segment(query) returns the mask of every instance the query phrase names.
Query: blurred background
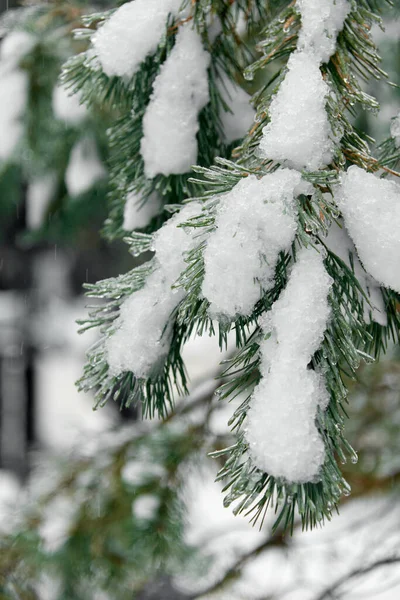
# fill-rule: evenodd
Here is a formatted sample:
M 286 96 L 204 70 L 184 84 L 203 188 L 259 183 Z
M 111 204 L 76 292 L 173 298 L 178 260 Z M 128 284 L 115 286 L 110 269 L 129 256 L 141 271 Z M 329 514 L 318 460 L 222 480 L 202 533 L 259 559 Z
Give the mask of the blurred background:
M 400 597 L 400 352 L 393 346 L 378 365 L 365 364 L 350 386 L 348 436 L 359 454 L 359 463 L 342 465 L 353 492 L 343 502 L 340 515 L 318 531 L 302 532 L 295 528 L 293 537 L 272 534 L 267 519 L 261 531 L 223 507 L 222 486 L 214 481 L 219 461 L 205 458 L 207 453 L 233 443 L 226 423 L 234 407 L 221 406 L 214 394 L 221 356 L 214 339 L 194 338 L 184 352 L 190 379 L 190 397 L 180 404 L 165 425 L 142 422 L 134 408 L 121 410 L 116 402 L 93 412 L 91 395 L 78 394 L 74 383 L 81 375 L 86 347 L 97 340 L 92 334 L 78 335 L 75 321 L 86 314 L 82 285 L 127 271 L 136 264 L 122 243 L 104 241 L 100 233 L 107 215 L 107 128 L 113 116 L 96 107 L 90 114 L 57 83 L 63 62 L 83 49 L 82 42 L 72 39 L 71 31 L 79 26 L 81 15 L 107 7 L 107 2 L 91 3 L 57 0 L 23 3 L 1 0 L 0 41 L 0 598 L 54 600 L 160 599 L 317 600 L 336 598 L 395 600 Z M 389 136 L 390 119 L 400 111 L 400 90 L 383 82 L 371 84 L 369 91 L 381 101 L 381 113 L 359 115 L 359 126 L 380 142 Z M 383 55 L 383 68 L 395 84 L 400 85 L 400 22 L 394 12 L 387 13 L 385 34 L 377 27 L 374 35 Z

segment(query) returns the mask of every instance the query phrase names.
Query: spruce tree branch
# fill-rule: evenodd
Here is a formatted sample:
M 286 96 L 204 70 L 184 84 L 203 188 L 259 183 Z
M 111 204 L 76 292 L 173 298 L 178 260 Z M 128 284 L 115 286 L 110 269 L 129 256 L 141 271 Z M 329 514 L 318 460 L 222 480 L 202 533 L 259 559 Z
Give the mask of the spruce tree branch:
M 339 578 L 330 586 L 326 588 L 314 599 L 317 600 L 325 600 L 338 598 L 337 593 L 340 587 L 349 581 L 367 574 L 381 567 L 393 564 L 400 563 L 400 556 L 391 556 L 376 561 L 368 566 L 355 569 L 349 573 Z

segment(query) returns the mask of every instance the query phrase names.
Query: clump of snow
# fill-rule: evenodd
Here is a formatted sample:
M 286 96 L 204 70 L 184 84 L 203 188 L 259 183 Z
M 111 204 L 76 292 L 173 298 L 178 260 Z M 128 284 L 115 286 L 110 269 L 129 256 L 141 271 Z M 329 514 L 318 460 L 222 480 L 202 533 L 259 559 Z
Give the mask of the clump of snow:
M 296 5 L 300 12 L 302 25 L 299 36 L 298 45 L 298 49 L 303 50 L 311 50 L 318 58 L 320 62 L 327 62 L 331 56 L 335 51 L 337 34 L 342 30 L 345 19 L 351 10 L 351 6 L 348 0 L 297 0 Z
M 0 160 L 4 161 L 9 160 L 24 132 L 24 127 L 22 119 L 26 109 L 28 90 L 28 74 L 20 70 L 11 70 L 13 71 L 0 72 Z
M 68 193 L 72 197 L 77 196 L 86 192 L 98 181 L 104 178 L 106 174 L 105 169 L 99 157 L 95 141 L 91 136 L 86 136 L 78 141 L 72 148 L 68 164 L 65 175 L 65 181 Z
M 0 534 L 2 535 L 11 531 L 17 516 L 15 513 L 18 506 L 18 500 L 21 499 L 22 493 L 21 485 L 16 476 L 12 473 L 5 470 L 0 470 Z
M 124 482 L 130 485 L 135 486 L 142 485 L 152 479 L 157 478 L 162 478 L 165 474 L 165 470 L 162 465 L 152 462 L 149 460 L 138 460 L 136 459 L 126 462 L 121 472 L 121 476 Z
M 248 315 L 265 290 L 272 287 L 279 252 L 289 249 L 297 229 L 297 211 L 295 205 L 295 198 L 301 191 L 301 176 L 299 172 L 287 169 L 281 169 L 258 180 L 254 175 L 242 180 L 228 193 L 220 198 L 215 219 L 216 230 L 209 236 L 204 253 L 205 274 L 202 286 L 202 293 L 210 302 L 210 314 L 216 316 L 223 314 L 233 318 L 237 314 Z
M 168 14 L 177 15 L 183 0 L 134 0 L 119 7 L 116 11 L 99 29 L 92 38 L 94 50 L 101 64 L 103 71 L 109 76 L 121 76 L 132 77 L 146 57 L 155 52 L 166 27 Z
M 217 84 L 220 94 L 230 110 L 221 110 L 220 116 L 225 142 L 230 143 L 244 137 L 254 122 L 255 112 L 250 103 L 250 97 L 238 84 L 234 82 L 225 74 L 221 74 L 221 78 L 217 79 Z
M 27 189 L 26 198 L 26 221 L 27 227 L 33 230 L 39 228 L 42 224 L 48 207 L 55 194 L 57 186 L 58 180 L 56 173 L 49 173 L 30 182 Z
M 278 161 L 288 166 L 300 169 L 316 170 L 330 162 L 332 158 L 332 133 L 325 106 L 327 97 L 329 93 L 329 87 L 323 79 L 318 60 L 313 54 L 296 52 L 292 54 L 288 62 L 288 70 L 286 76 L 271 103 L 269 111 L 271 120 L 263 130 L 263 137 L 260 143 L 260 149 L 264 157 Z
M 400 147 L 400 112 L 392 121 L 390 129 L 390 132 L 391 136 L 395 141 L 397 147 Z
M 342 260 L 349 268 L 354 270 L 354 273 L 364 292 L 369 299 L 369 303 L 363 297 L 364 315 L 364 319 L 366 323 L 370 323 L 371 319 L 381 325 L 387 326 L 387 317 L 383 297 L 379 285 L 363 268 L 356 253 L 356 250 L 344 227 L 341 228 L 337 223 L 333 221 L 329 229 L 325 242 L 326 246 Z
M 333 152 L 332 133 L 326 110 L 326 100 L 330 90 L 322 76 L 320 64 L 327 61 L 335 50 L 337 33 L 342 29 L 345 19 L 351 8 L 349 0 L 297 0 L 297 6 L 301 14 L 302 22 L 297 49 L 291 56 L 288 62 L 286 75 L 270 106 L 270 122 L 263 130 L 263 137 L 260 143 L 260 150 L 265 157 L 295 168 L 302 169 L 316 170 L 326 165 L 331 161 Z
M 42 516 L 43 518 L 38 530 L 41 537 L 44 550 L 49 553 L 55 552 L 61 548 L 68 538 L 70 530 L 72 527 L 76 518 L 77 508 L 72 499 L 65 494 L 58 496 L 47 504 Z
M 160 498 L 153 494 L 143 494 L 138 497 L 132 504 L 132 510 L 134 518 L 140 520 L 150 520 L 154 519 L 156 515 L 160 505 Z
M 191 229 L 178 226 L 200 212 L 199 204 L 191 203 L 174 216 L 154 235 L 154 249 L 156 253 L 156 268 L 148 277 L 143 288 L 133 294 L 122 304 L 116 332 L 106 341 L 108 361 L 111 372 L 116 375 L 126 371 L 131 371 L 139 378 L 147 378 L 151 372 L 168 353 L 172 331 L 168 324 L 171 314 L 185 295 L 183 289 L 171 289 L 185 267 L 184 254 L 192 248 L 195 243 Z
M 27 73 L 18 67 L 23 58 L 33 47 L 37 41 L 35 36 L 23 31 L 16 31 L 8 34 L 1 43 L 0 50 L 0 129 L 1 133 L 0 140 L 0 160 L 9 160 L 24 132 L 23 117 L 27 106 L 29 81 Z
M 82 122 L 87 116 L 87 110 L 85 106 L 80 103 L 80 95 L 77 93 L 73 93 L 64 86 L 62 85 L 58 85 L 53 89 L 52 104 L 53 112 L 56 118 L 68 124 L 76 126 Z
M 37 42 L 37 38 L 32 34 L 25 31 L 15 31 L 8 33 L 2 42 L 0 48 L 0 61 L 5 61 L 10 65 L 17 66 L 23 57 L 29 53 Z
M 262 330 L 267 337 L 260 343 L 262 380 L 254 390 L 246 434 L 251 455 L 257 467 L 273 476 L 283 478 L 290 482 L 302 483 L 316 480 L 326 454 L 323 442 L 315 423 L 317 407 L 326 408 L 329 399 L 322 374 L 307 367 L 310 360 L 321 344 L 330 314 L 328 295 L 333 281 L 324 268 L 323 256 L 310 247 L 300 251 L 285 290 L 261 323 Z
M 356 247 L 359 256 L 364 267 L 379 283 L 400 293 L 400 185 L 394 182 L 380 179 L 373 174 L 369 173 L 358 167 L 352 165 L 342 177 L 341 185 L 335 198 L 343 215 L 346 227 Z
M 158 174 L 181 174 L 187 172 L 197 159 L 198 147 L 196 135 L 199 129 L 198 114 L 209 101 L 208 75 L 207 71 L 210 61 L 210 54 L 204 50 L 199 34 L 191 28 L 191 24 L 187 23 L 179 29 L 174 47 L 161 69 L 154 83 L 152 96 L 143 119 L 143 137 L 141 143 L 141 151 L 144 161 L 145 176 L 151 178 Z
M 132 231 L 136 229 L 140 229 L 145 227 L 150 223 L 151 219 L 160 213 L 162 208 L 162 203 L 160 195 L 156 192 L 151 193 L 145 200 L 142 195 L 134 191 L 132 191 L 127 194 L 124 210 L 124 215 L 123 228 L 127 231 Z

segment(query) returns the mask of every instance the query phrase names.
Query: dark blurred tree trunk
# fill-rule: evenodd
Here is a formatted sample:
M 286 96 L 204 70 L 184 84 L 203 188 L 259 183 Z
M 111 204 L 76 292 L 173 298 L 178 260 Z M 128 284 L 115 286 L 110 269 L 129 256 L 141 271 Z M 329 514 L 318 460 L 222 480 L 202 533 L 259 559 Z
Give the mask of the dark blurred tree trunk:
M 19 0 L 0 0 L 0 14 L 11 8 L 14 8 L 20 5 L 21 4 Z

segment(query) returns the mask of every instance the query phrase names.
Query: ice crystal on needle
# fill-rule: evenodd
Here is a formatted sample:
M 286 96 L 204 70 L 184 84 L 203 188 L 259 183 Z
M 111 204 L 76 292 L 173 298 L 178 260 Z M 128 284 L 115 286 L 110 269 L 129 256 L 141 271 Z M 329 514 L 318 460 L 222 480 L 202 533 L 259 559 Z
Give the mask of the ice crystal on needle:
M 325 458 L 324 444 L 315 423 L 316 413 L 318 406 L 325 410 L 329 399 L 322 374 L 308 368 L 310 360 L 321 344 L 330 314 L 328 295 L 333 281 L 324 268 L 323 256 L 310 247 L 300 251 L 286 288 L 269 313 L 264 316 L 261 326 L 264 334 L 268 337 L 260 343 L 262 380 L 254 390 L 246 434 L 253 460 L 257 467 L 276 477 L 298 483 L 313 481 L 317 476 Z

